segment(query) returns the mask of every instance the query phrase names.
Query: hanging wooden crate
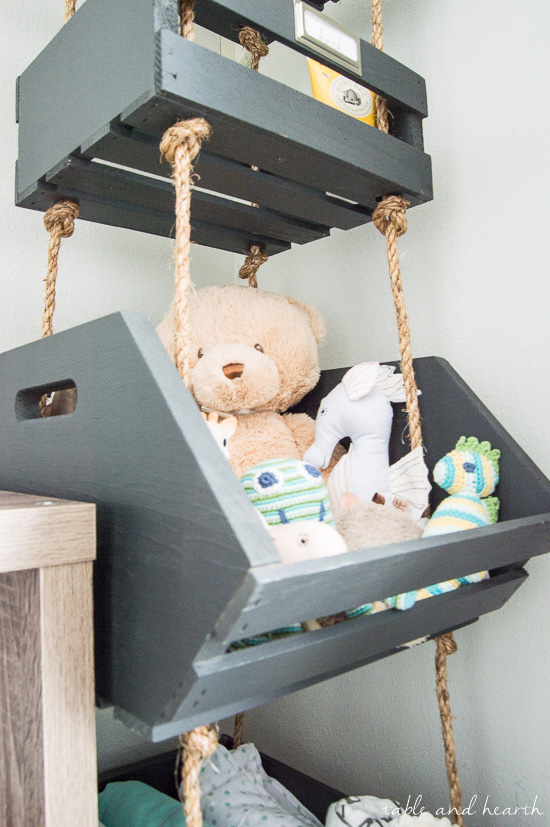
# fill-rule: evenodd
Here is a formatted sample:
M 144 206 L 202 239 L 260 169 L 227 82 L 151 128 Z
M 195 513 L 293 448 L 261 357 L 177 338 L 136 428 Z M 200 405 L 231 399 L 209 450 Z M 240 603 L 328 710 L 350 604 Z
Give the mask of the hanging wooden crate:
M 455 629 L 501 607 L 526 577 L 522 560 L 547 552 L 550 533 L 550 483 L 445 361 L 432 357 L 415 360 L 429 468 L 464 435 L 476 434 L 501 449 L 500 522 L 494 526 L 370 549 L 293 565 L 283 565 L 270 538 L 205 425 L 194 402 L 148 321 L 134 314 L 115 314 L 0 355 L 0 441 L 2 445 L 0 488 L 96 502 L 98 519 L 98 548 L 95 581 L 96 682 L 99 699 L 115 706 L 119 717 L 155 741 L 273 699 L 396 652 L 411 640 Z M 389 611 L 247 649 L 228 651 L 232 641 L 485 569 L 493 570 L 491 579 L 421 602 L 407 612 Z M 77 386 L 78 403 L 73 414 L 41 419 L 38 412 L 42 393 Z M 320 400 L 341 378 L 345 369 L 325 371 L 318 385 L 298 407 L 314 416 Z M 401 405 L 396 406 L 390 449 L 392 462 L 408 451 L 401 438 L 407 420 Z
M 168 236 L 174 231 L 174 195 L 169 165 L 160 161 L 159 142 L 165 130 L 179 120 L 201 114 L 211 123 L 212 134 L 195 167 L 200 179 L 192 203 L 192 241 L 246 254 L 252 244 L 260 244 L 269 255 L 328 235 L 333 227 L 346 230 L 368 222 L 379 200 L 389 194 L 403 194 L 413 206 L 432 199 L 431 160 L 423 151 L 422 120 L 427 113 L 424 79 L 367 43 L 360 41 L 361 69 L 346 68 L 325 56 L 322 61 L 386 98 L 393 116 L 391 135 L 387 135 L 286 86 L 184 39 L 178 33 L 178 0 L 88 0 L 19 78 L 17 96 L 19 130 L 16 199 L 18 205 L 44 211 L 62 197 L 78 201 L 82 219 Z M 268 41 L 276 40 L 304 54 L 321 59 L 315 50 L 295 38 L 293 0 L 203 0 L 196 4 L 196 22 L 236 42 L 244 24 L 258 29 Z

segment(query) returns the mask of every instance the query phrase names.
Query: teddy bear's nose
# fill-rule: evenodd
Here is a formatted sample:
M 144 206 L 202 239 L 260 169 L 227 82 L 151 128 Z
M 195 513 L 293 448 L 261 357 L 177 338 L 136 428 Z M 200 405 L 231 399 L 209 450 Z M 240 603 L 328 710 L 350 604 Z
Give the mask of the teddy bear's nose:
M 240 363 L 229 363 L 223 367 L 223 371 L 226 377 L 232 380 L 241 377 L 243 373 L 244 369 L 244 364 Z

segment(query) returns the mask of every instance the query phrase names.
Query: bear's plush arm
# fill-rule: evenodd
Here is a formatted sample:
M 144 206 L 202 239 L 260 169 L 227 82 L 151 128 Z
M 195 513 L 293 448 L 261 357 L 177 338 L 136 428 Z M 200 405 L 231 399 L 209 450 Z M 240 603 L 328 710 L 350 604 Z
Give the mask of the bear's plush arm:
M 315 437 L 315 422 L 309 415 L 302 413 L 297 414 L 283 414 L 283 418 L 286 425 L 292 433 L 301 459 L 309 447 L 313 444 Z M 323 477 L 327 479 L 336 464 L 346 452 L 342 445 L 337 444 L 335 448 L 330 462 L 327 468 L 323 473 Z

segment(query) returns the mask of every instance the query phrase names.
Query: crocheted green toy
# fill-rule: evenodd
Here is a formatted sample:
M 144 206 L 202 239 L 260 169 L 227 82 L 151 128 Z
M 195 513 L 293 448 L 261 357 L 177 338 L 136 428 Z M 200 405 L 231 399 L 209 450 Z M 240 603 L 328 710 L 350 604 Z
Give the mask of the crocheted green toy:
M 500 450 L 491 448 L 489 441 L 480 442 L 474 437 L 460 437 L 454 450 L 443 457 L 436 465 L 433 473 L 434 481 L 451 495 L 437 507 L 424 532 L 424 537 L 448 533 L 463 529 L 476 528 L 495 523 L 498 518 L 499 502 L 498 498 L 489 496 L 494 491 L 499 479 L 499 466 Z

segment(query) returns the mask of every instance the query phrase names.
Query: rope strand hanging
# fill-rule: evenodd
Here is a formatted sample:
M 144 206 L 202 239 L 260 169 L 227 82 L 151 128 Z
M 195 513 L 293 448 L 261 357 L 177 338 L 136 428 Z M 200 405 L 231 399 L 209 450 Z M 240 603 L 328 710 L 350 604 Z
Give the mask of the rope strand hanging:
M 191 289 L 190 266 L 191 225 L 190 216 L 192 185 L 193 161 L 200 151 L 202 142 L 210 137 L 210 125 L 202 118 L 193 118 L 175 124 L 165 132 L 160 144 L 161 155 L 172 165 L 176 197 L 175 268 L 174 301 L 176 316 L 175 351 L 176 366 L 185 384 L 189 386 L 189 294 Z M 181 736 L 180 741 L 183 748 L 182 777 L 184 811 L 188 827 L 202 827 L 200 769 L 202 761 L 216 750 L 218 743 L 217 730 L 211 726 L 201 726 Z M 180 32 L 187 40 L 194 41 L 194 0 L 179 0 Z
M 43 219 L 46 229 L 50 234 L 48 249 L 48 258 L 43 316 L 41 338 L 53 335 L 53 321 L 58 270 L 58 260 L 61 238 L 69 238 L 74 234 L 75 221 L 79 214 L 79 205 L 75 202 L 68 199 L 54 203 L 46 212 Z M 65 24 L 76 12 L 76 0 L 65 0 L 64 11 L 64 20 Z M 43 396 L 40 400 L 39 405 L 40 416 L 44 417 L 51 413 L 51 406 L 47 406 L 47 397 Z M 66 392 L 58 392 L 58 397 L 67 396 Z M 70 392 L 68 396 L 74 399 L 74 393 Z
M 396 312 L 403 378 L 405 386 L 411 450 L 423 444 L 416 382 L 412 359 L 409 322 L 404 297 L 397 244 L 397 239 L 407 231 L 406 210 L 410 203 L 400 196 L 389 196 L 383 199 L 373 214 L 373 222 L 386 239 L 388 263 L 394 303 Z M 458 827 L 464 827 L 461 791 L 457 766 L 447 676 L 447 656 L 458 651 L 452 633 L 436 638 L 436 692 L 438 700 L 445 752 L 445 758 L 453 818 Z M 383 25 L 381 0 L 371 0 L 373 45 L 383 51 Z M 389 130 L 387 102 L 377 95 L 377 127 L 387 134 Z
M 269 48 L 258 31 L 248 26 L 244 26 L 239 33 L 239 41 L 242 47 L 251 54 L 250 68 L 255 71 L 259 71 L 260 60 L 269 53 Z M 249 253 L 239 271 L 239 278 L 243 279 L 247 279 L 250 287 L 254 288 L 258 288 L 257 274 L 259 267 L 268 260 L 268 256 L 259 245 L 251 245 Z M 259 208 L 259 204 L 252 202 L 251 206 Z M 253 165 L 251 168 L 255 171 L 259 171 L 258 167 Z

